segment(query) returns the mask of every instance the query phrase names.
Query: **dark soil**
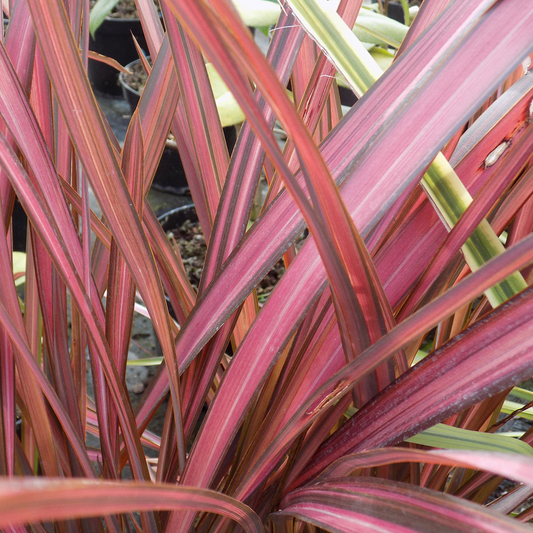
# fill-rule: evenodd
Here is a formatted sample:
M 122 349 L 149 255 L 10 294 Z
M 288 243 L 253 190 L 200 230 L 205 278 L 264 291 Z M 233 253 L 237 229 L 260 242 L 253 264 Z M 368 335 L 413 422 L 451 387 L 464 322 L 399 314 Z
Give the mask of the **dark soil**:
M 121 0 L 113 9 L 108 15 L 108 17 L 113 18 L 134 19 L 138 19 L 139 15 L 136 7 L 135 0 Z M 95 0 L 91 0 L 90 7 L 94 6 Z M 153 2 L 159 7 L 159 3 L 157 0 Z
M 140 18 L 136 8 L 135 0 L 121 0 L 115 7 L 112 11 L 108 16 L 112 18 Z
M 147 75 L 143 67 L 142 63 L 139 61 L 133 64 L 130 68 L 132 74 L 125 74 L 123 79 L 126 84 L 139 93 L 141 93 L 144 88 L 147 79 Z
M 197 289 L 199 284 L 205 259 L 207 247 L 201 229 L 199 222 L 192 222 L 188 219 L 179 227 L 172 231 L 173 236 L 176 241 L 182 257 L 186 272 L 192 285 Z M 285 271 L 285 267 L 281 259 L 270 271 L 257 288 L 259 302 L 262 303 L 266 300 Z M 297 248 L 301 247 L 305 238 L 301 237 L 297 241 Z

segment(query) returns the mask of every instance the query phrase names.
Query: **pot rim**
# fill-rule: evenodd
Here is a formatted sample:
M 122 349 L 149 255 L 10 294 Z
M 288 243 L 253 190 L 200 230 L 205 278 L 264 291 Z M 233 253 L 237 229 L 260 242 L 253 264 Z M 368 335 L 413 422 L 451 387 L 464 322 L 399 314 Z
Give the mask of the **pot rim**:
M 135 89 L 130 86 L 125 80 L 124 77 L 125 79 L 126 74 L 120 71 L 119 76 L 119 81 L 121 85 L 127 89 L 127 90 L 140 97 L 141 93 Z M 125 68 L 132 70 L 130 68 L 134 64 L 140 62 L 140 58 L 135 60 L 125 65 Z M 146 59 L 150 59 L 149 55 Z

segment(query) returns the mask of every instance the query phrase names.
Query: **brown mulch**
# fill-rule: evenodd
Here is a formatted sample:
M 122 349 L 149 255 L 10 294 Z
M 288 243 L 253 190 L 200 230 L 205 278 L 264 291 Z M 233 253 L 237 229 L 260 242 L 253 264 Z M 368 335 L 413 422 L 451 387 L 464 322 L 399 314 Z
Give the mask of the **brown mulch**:
M 172 231 L 173 236 L 176 241 L 182 257 L 186 272 L 192 285 L 197 289 L 199 284 L 205 259 L 207 247 L 199 222 L 192 222 L 187 220 L 179 227 Z M 285 272 L 285 268 L 282 259 L 273 267 L 257 288 L 258 299 L 261 304 L 265 301 Z M 300 237 L 297 241 L 297 249 L 303 244 L 304 237 Z
M 115 7 L 112 11 L 108 16 L 112 18 L 139 18 L 139 15 L 137 11 L 135 0 L 121 0 Z
M 136 7 L 135 0 L 120 0 L 120 2 L 116 5 L 108 16 L 108 17 L 113 18 L 134 19 L 138 19 L 139 15 Z M 94 6 L 95 0 L 91 0 L 90 7 Z M 159 1 L 155 0 L 154 3 L 159 7 Z
M 124 74 L 123 78 L 125 83 L 133 89 L 139 93 L 141 93 L 144 88 L 147 79 L 147 75 L 145 71 L 141 62 L 137 61 L 130 68 L 131 74 Z

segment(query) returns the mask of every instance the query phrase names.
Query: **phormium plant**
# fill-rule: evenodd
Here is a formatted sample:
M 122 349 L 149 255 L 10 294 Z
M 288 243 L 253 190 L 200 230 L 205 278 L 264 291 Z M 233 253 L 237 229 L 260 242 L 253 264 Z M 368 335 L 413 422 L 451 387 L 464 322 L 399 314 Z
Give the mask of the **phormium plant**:
M 388 33 L 379 13 L 360 12 L 362 0 L 285 0 L 265 59 L 229 0 L 162 0 L 162 22 L 152 0 L 137 1 L 154 66 L 121 147 L 94 99 L 86 75 L 89 6 L 87 0 L 10 0 L 1 4 L 10 21 L 0 46 L 0 254 L 0 528 L 11 532 L 34 531 L 256 531 L 528 531 L 533 508 L 533 431 L 518 435 L 494 434 L 504 421 L 528 409 L 507 399 L 510 392 L 530 403 L 533 395 L 515 386 L 533 375 L 533 291 L 529 288 L 533 258 L 532 77 L 527 73 L 533 45 L 531 0 L 425 0 L 411 26 Z M 146 197 L 169 132 L 175 135 L 208 249 L 199 290 L 192 290 L 178 253 L 161 228 Z M 143 300 L 161 345 L 164 359 L 134 410 L 124 384 L 136 294 Z M 247 117 L 229 157 L 204 62 L 212 62 Z M 29 217 L 24 291 L 13 268 L 11 215 L 16 196 Z M 287 271 L 264 305 L 259 306 L 254 289 L 281 256 Z M 262 172 L 270 184 L 261 215 L 249 228 L 250 211 Z M 343 116 L 335 76 L 338 71 L 360 100 Z M 161 436 L 145 429 L 159 408 L 167 407 Z M 492 503 L 491 496 L 504 477 L 516 481 L 514 488 Z M 277 121 L 289 138 L 281 151 L 272 131 Z M 362 44 L 351 29 L 355 26 L 373 37 L 373 44 Z M 102 209 L 101 219 L 89 209 L 90 189 Z M 306 227 L 310 233 L 299 253 L 292 245 Z M 94 401 L 87 397 L 86 371 L 94 380 Z M 86 445 L 87 432 L 99 436 L 99 448 Z M 373 58 L 393 62 L 384 74 Z

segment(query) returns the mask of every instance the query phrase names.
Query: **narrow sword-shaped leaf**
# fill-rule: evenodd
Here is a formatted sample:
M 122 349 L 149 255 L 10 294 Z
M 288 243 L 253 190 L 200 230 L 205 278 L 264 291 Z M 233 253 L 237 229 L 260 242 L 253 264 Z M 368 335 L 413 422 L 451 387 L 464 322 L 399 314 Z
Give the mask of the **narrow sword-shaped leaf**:
M 356 164 L 346 163 L 346 151 L 343 152 L 344 167 L 335 162 L 336 172 L 355 176 L 345 184 L 344 194 L 351 211 L 357 223 L 361 225 L 364 235 L 404 186 L 400 185 L 398 175 L 413 177 L 427 165 L 438 148 L 444 140 L 443 130 L 452 134 L 478 105 L 473 102 L 475 91 L 481 87 L 455 88 L 461 95 L 461 112 L 453 116 L 435 109 L 433 96 L 426 101 L 418 86 L 415 100 L 409 105 L 422 107 L 417 111 L 423 116 L 434 116 L 435 120 L 428 127 L 417 125 L 420 135 L 417 139 L 417 143 L 432 140 L 434 152 L 415 162 L 412 157 L 393 162 L 391 155 L 384 158 L 375 156 L 374 150 L 379 150 L 375 143 L 372 148 L 372 158 L 369 153 Z M 217 282 L 222 287 L 232 286 L 236 288 L 231 307 L 220 301 L 219 294 L 214 288 L 212 294 L 206 294 L 189 319 L 189 323 L 194 325 L 189 332 L 185 327 L 181 338 L 182 346 L 192 342 L 182 354 L 187 354 L 185 361 L 190 360 L 216 328 L 215 321 L 209 322 L 218 306 L 219 318 L 228 316 L 235 309 L 236 301 L 247 294 L 246 283 L 242 277 L 243 272 L 262 272 L 265 263 L 280 256 L 273 252 L 274 246 L 281 248 L 277 240 L 270 249 L 268 246 L 268 237 L 274 232 L 283 231 L 285 236 L 295 235 L 299 229 L 297 218 L 289 205 L 282 202 L 280 196 L 280 201 L 272 205 L 259 225 L 246 237 L 237 253 L 230 260 L 228 268 L 221 272 Z M 291 333 L 297 316 L 306 310 L 325 285 L 325 279 L 320 271 L 319 263 L 307 244 L 299 255 L 278 287 L 279 299 L 275 298 L 276 290 L 262 312 L 272 308 L 271 314 L 262 316 L 265 322 L 273 325 L 271 334 L 268 341 L 275 341 L 277 346 L 282 346 Z M 353 144 L 355 153 L 360 147 L 353 139 L 361 139 L 359 132 L 375 132 L 376 122 L 367 105 L 389 102 L 386 91 L 389 83 L 398 83 L 395 74 L 402 64 L 413 66 L 408 75 L 413 75 L 413 79 L 418 79 L 422 67 L 416 54 L 416 44 L 386 73 L 368 97 L 364 97 L 336 131 L 348 134 L 352 125 L 358 124 L 358 129 L 351 132 L 348 136 Z M 492 83 L 496 86 L 503 71 L 507 72 L 509 66 L 507 57 L 499 63 L 490 59 L 491 67 L 486 72 L 494 76 Z M 339 150 L 343 149 L 341 139 L 332 134 L 322 149 L 335 161 Z M 473 52 L 474 48 L 464 48 L 464 61 L 457 64 L 458 68 L 470 73 L 471 67 L 466 65 L 467 61 L 474 61 L 478 54 Z M 247 376 L 249 381 L 255 372 L 243 367 L 241 373 L 236 371 L 235 378 L 242 386 L 242 374 Z M 435 69 L 432 75 L 438 73 L 444 77 L 449 76 L 445 72 L 456 67 L 447 63 Z M 392 146 L 385 139 L 390 140 L 391 130 L 378 140 L 382 150 L 388 150 Z M 394 145 L 404 145 L 405 139 L 402 128 L 397 128 Z M 450 25 L 450 29 L 459 27 L 464 31 L 462 14 L 453 13 L 456 26 Z M 262 364 L 262 370 L 256 374 L 262 376 L 274 359 L 267 360 L 258 356 Z M 486 24 L 497 24 L 497 9 L 483 20 Z M 450 40 L 446 43 L 454 42 L 456 36 L 451 29 L 438 35 Z M 378 189 L 380 193 L 378 202 L 365 202 L 365 198 L 376 194 Z M 492 91 L 485 88 L 474 97 L 482 100 L 486 98 L 486 93 Z M 272 354 L 271 347 L 265 340 L 263 327 L 261 331 L 261 346 L 269 346 L 268 350 Z M 230 276 L 233 267 L 239 274 L 239 278 L 243 280 L 241 285 L 236 285 L 239 279 Z M 442 101 L 452 97 L 449 88 L 441 94 Z M 435 41 L 434 48 L 439 51 L 444 50 L 442 41 Z M 463 74 L 455 71 L 454 78 L 462 80 Z M 525 38 L 522 44 L 525 51 L 530 44 Z M 204 306 L 210 310 L 207 315 L 200 312 Z M 494 42 L 495 29 L 490 32 L 492 44 Z M 475 33 L 486 35 L 482 29 L 478 28 Z M 364 170 L 363 174 L 355 174 L 355 170 Z M 499 57 L 504 46 L 492 59 Z M 307 283 L 300 283 L 304 274 Z M 232 367 L 236 365 L 237 356 L 233 360 Z M 358 123 L 357 119 L 364 117 L 364 121 Z M 401 116 L 407 121 L 408 113 Z M 199 335 L 198 327 L 202 327 L 202 334 Z M 301 302 L 298 307 L 294 307 L 296 301 Z M 451 24 L 448 19 L 441 24 Z M 379 178 L 370 178 L 375 173 Z M 251 346 L 253 336 L 249 335 Z M 459 100 L 455 109 L 459 110 Z M 333 139 L 337 139 L 333 149 Z M 285 332 L 280 328 L 285 324 Z M 499 35 L 503 39 L 508 36 Z M 431 64 L 424 67 L 431 68 Z
M 114 239 L 111 244 L 106 305 L 106 335 L 114 361 L 121 379 L 125 381 L 129 344 L 133 321 L 133 308 L 135 301 L 135 285 L 125 262 L 118 252 Z M 143 142 L 138 111 L 136 110 L 132 117 L 124 143 L 121 164 L 122 170 L 136 210 L 142 217 L 143 199 L 143 180 L 144 176 L 143 155 Z M 111 402 L 107 408 L 108 430 L 104 431 L 102 441 L 108 433 L 111 443 L 113 455 L 110 459 L 113 463 L 118 456 L 119 447 L 118 430 L 118 418 Z
M 498 99 L 464 134 L 450 162 L 473 197 L 479 192 L 479 187 L 485 182 L 483 176 L 495 172 L 495 166 L 485 169 L 484 161 L 488 153 L 513 131 L 511 139 L 518 141 L 529 119 L 529 106 L 533 92 L 533 80 L 529 76 L 525 76 Z M 429 213 L 427 208 L 420 207 L 419 216 L 410 222 L 412 226 L 411 235 L 412 239 L 419 243 L 410 258 L 410 269 L 395 269 L 394 273 L 390 272 L 392 265 L 391 259 L 399 252 L 393 248 L 405 249 L 408 244 L 397 236 L 390 240 L 376 258 L 378 272 L 388 277 L 387 288 L 388 294 L 399 289 L 401 293 L 390 298 L 394 302 L 398 302 L 406 293 L 418 275 L 418 269 L 412 266 L 413 262 L 423 260 L 423 257 L 433 256 L 437 249 L 429 240 L 435 238 L 435 243 L 443 241 L 435 234 L 444 235 L 437 217 Z M 416 295 L 416 288 L 407 303 L 402 308 L 400 318 L 406 316 L 413 304 L 413 299 Z M 502 224 L 494 220 L 492 225 L 496 234 L 500 234 L 503 229 Z M 435 221 L 430 229 L 429 221 L 430 217 Z M 520 190 L 524 198 L 528 194 Z M 418 285 L 423 283 L 419 278 Z M 417 276 L 410 276 L 416 272 Z
M 510 518 L 473 503 L 445 494 L 408 484 L 373 478 L 359 478 L 352 481 L 338 480 L 317 484 L 312 487 L 300 489 L 287 496 L 280 515 L 290 514 L 321 527 L 326 527 L 333 522 L 334 530 L 349 533 L 356 524 L 358 531 L 372 533 L 377 530 L 393 533 L 423 532 L 444 533 L 449 531 L 466 533 L 475 532 L 524 532 L 528 530 L 528 526 Z
M 178 487 L 171 485 L 126 482 L 112 482 L 83 480 L 29 479 L 9 481 L 4 478 L 0 482 L 0 527 L 6 527 L 10 524 L 21 524 L 37 521 L 59 520 L 69 518 L 158 509 L 191 509 L 218 513 L 233 519 L 246 531 L 252 533 L 262 533 L 265 529 L 256 514 L 247 506 L 225 495 L 212 491 L 190 487 Z
M 493 259 L 477 272 L 471 275 L 455 287 L 410 317 L 400 324 L 365 352 L 357 361 L 350 363 L 310 396 L 301 406 L 290 422 L 279 431 L 278 435 L 248 475 L 234 495 L 237 499 L 246 497 L 262 477 L 265 471 L 279 460 L 280 456 L 297 434 L 315 420 L 320 413 L 348 393 L 351 384 L 367 374 L 370 368 L 374 368 L 396 349 L 405 345 L 430 329 L 444 318 L 469 301 L 484 288 L 486 282 L 493 283 L 495 279 L 502 279 L 512 268 L 516 269 L 519 262 L 506 261 L 516 254 L 526 262 L 533 260 L 533 237 L 529 237 L 500 256 Z M 523 256 L 525 249 L 530 250 Z
M 284 171 L 283 178 L 316 236 L 320 252 L 327 269 L 337 310 L 337 315 L 341 330 L 344 348 L 348 358 L 353 359 L 369 344 L 369 340 L 375 333 L 371 328 L 381 328 L 381 335 L 385 330 L 377 298 L 371 297 L 374 289 L 371 280 L 371 272 L 367 262 L 364 245 L 344 207 L 327 169 L 316 151 L 307 131 L 295 115 L 294 109 L 287 99 L 283 89 L 267 68 L 260 69 L 254 63 L 261 63 L 262 56 L 251 46 L 247 66 L 252 66 L 251 71 L 266 98 L 287 130 L 293 137 L 312 198 L 314 214 L 294 179 L 286 172 L 282 161 L 276 162 L 279 172 Z M 200 453 L 201 460 L 196 458 L 195 451 L 202 450 L 201 439 L 206 438 L 211 439 L 212 435 L 205 437 L 203 430 L 193 449 L 183 479 L 183 483 L 205 484 L 214 473 L 213 465 L 209 465 L 204 453 Z M 231 26 L 235 35 L 244 42 L 249 38 L 222 3 L 218 11 Z M 373 312 L 367 329 L 361 308 Z M 189 16 L 186 23 L 194 28 L 196 19 L 200 16 L 199 12 Z M 181 17 L 185 15 L 183 8 L 175 13 Z M 231 88 L 232 80 L 227 76 L 225 81 Z M 215 53 L 219 50 L 206 48 L 207 53 Z M 313 168 L 313 173 L 306 172 L 307 168 Z M 218 394 L 215 400 L 223 403 Z M 222 57 L 219 61 L 223 64 L 226 59 Z M 265 134 L 264 139 L 268 143 L 269 137 Z M 209 45 L 200 39 L 204 47 Z M 277 154 L 269 150 L 271 157 Z M 240 105 L 245 106 L 246 98 Z M 175 520 L 169 523 L 176 526 Z M 240 94 L 234 94 L 238 100 Z M 198 476 L 203 476 L 202 482 Z M 379 326 L 373 324 L 381 322 Z
M 217 211 L 213 232 L 209 240 L 209 245 L 199 288 L 200 295 L 212 280 L 215 272 L 222 264 L 244 233 L 247 226 L 260 174 L 264 153 L 258 138 L 254 135 L 249 123 L 245 122 L 242 127 L 235 147 Z M 192 428 L 204 403 L 204 397 L 211 386 L 214 374 L 227 344 L 228 331 L 233 330 L 233 339 L 238 345 L 256 314 L 255 303 L 248 298 L 240 312 L 239 318 L 234 327 L 235 316 L 227 322 L 222 330 L 218 332 L 216 340 L 208 345 L 197 364 L 201 365 L 203 371 L 188 411 L 187 423 Z M 304 35 L 293 23 L 292 16 L 282 13 L 280 19 L 267 53 L 267 58 L 284 86 L 288 81 L 295 54 Z M 274 123 L 272 110 L 266 104 L 258 91 L 255 96 L 267 122 L 271 128 Z
M 505 453 L 468 451 L 464 450 L 431 450 L 427 451 L 403 448 L 383 448 L 346 456 L 338 460 L 321 473 L 317 481 L 325 481 L 347 476 L 356 469 L 400 462 L 417 462 L 433 464 L 443 464 L 480 470 L 485 470 L 489 472 L 513 479 L 529 486 L 533 486 L 533 462 L 530 458 L 519 455 Z
M 259 280 L 268 270 L 268 266 L 284 251 L 283 241 L 267 239 L 272 233 L 284 235 L 286 239 L 293 239 L 304 227 L 283 194 L 267 210 L 261 220 L 251 230 L 218 278 L 216 283 L 221 287 L 234 287 L 233 300 L 230 307 L 221 301 L 215 290 L 202 298 L 202 305 L 196 307 L 189 319 L 202 328 L 200 336 L 195 325 L 194 342 L 186 361 L 193 356 L 212 334 L 216 326 L 208 321 L 218 315 L 222 321 L 229 316 L 254 284 L 254 279 Z M 392 190 L 399 190 L 398 175 L 405 175 L 407 165 L 415 163 L 414 157 L 403 161 L 400 166 L 388 157 L 366 157 L 359 160 L 357 166 L 349 165 L 343 157 L 343 166 L 336 167 L 336 175 L 343 177 L 349 173 L 350 177 L 341 190 L 353 217 L 364 236 L 392 201 Z M 344 146 L 335 133 L 347 135 L 351 139 L 358 138 L 358 133 L 374 126 L 376 122 L 366 105 L 386 99 L 389 92 L 385 92 L 389 81 L 393 79 L 398 65 L 408 61 L 411 68 L 411 56 L 416 50 L 416 46 L 411 49 L 382 77 L 375 90 L 361 101 L 324 143 L 323 150 L 333 159 Z M 308 299 L 316 296 L 317 292 L 322 285 L 313 280 L 324 279 L 323 274 L 316 270 L 318 263 L 307 243 L 281 282 L 280 287 L 289 287 L 294 278 L 300 279 L 301 275 L 309 276 L 307 288 L 300 292 L 283 289 L 286 298 L 298 295 L 298 299 L 307 303 Z M 437 132 L 452 115 L 438 113 L 439 117 L 420 137 L 426 140 Z M 435 113 L 433 97 L 420 114 Z M 418 162 L 411 178 L 424 168 L 429 158 Z M 425 106 L 423 94 L 417 91 L 417 99 L 410 105 Z M 402 128 L 395 131 L 395 142 L 404 145 L 405 136 L 400 134 Z M 460 102 L 466 105 L 466 96 L 473 96 L 474 87 L 467 91 L 457 90 L 465 95 Z M 379 143 L 388 155 L 391 147 L 383 138 Z M 380 200 L 372 203 L 364 200 L 377 193 Z M 196 318 L 204 307 L 210 309 L 206 316 Z M 464 119 L 460 119 L 447 131 L 455 130 Z M 184 328 L 181 343 L 185 343 L 188 328 Z M 282 308 L 295 310 L 294 302 Z M 491 73 L 495 73 L 496 62 L 492 61 Z M 442 94 L 443 99 L 451 96 L 449 90 Z M 349 129 L 356 123 L 359 127 L 353 132 Z M 386 139 L 394 132 L 392 128 L 387 131 Z M 454 78 L 461 79 L 462 74 L 455 73 Z M 355 173 L 355 169 L 364 170 L 363 174 Z M 368 179 L 375 174 L 380 180 Z M 469 55 L 469 48 L 464 48 L 464 53 Z M 239 272 L 238 276 L 232 276 L 232 272 Z M 373 152 L 379 148 L 374 143 Z M 485 20 L 497 20 L 491 16 Z M 464 118 L 470 112 L 465 109 Z M 445 71 L 453 65 L 446 65 Z M 476 103 L 468 109 L 475 109 Z M 368 178 L 362 177 L 368 171 Z M 504 68 L 509 68 L 506 60 Z M 306 267 L 298 271 L 304 263 Z M 471 55 L 472 62 L 476 54 Z M 354 149 L 360 147 L 355 143 Z
M 216 272 L 222 265 L 244 234 L 260 174 L 261 167 L 264 156 L 264 150 L 248 122 L 244 122 L 230 162 L 228 173 L 220 201 L 207 255 L 199 290 L 200 294 L 213 279 Z M 303 34 L 294 24 L 294 17 L 281 13 L 280 28 L 275 32 L 267 54 L 267 58 L 283 84 L 287 83 L 296 52 L 303 38 Z M 255 95 L 260 107 L 264 107 L 265 121 L 273 126 L 274 118 L 272 110 L 267 107 L 259 93 Z
M 41 392 L 31 378 L 31 373 L 21 359 L 20 353 L 16 345 L 10 346 L 10 330 L 4 325 L 1 330 L 2 347 L 6 350 L 2 355 L 2 370 L 6 373 L 2 378 L 2 408 L 6 410 L 2 417 L 2 424 L 12 423 L 11 428 L 7 428 L 4 444 L 6 452 L 6 473 L 14 475 L 14 449 L 15 435 L 13 431 L 15 427 L 15 365 L 20 378 L 21 392 L 29 412 L 32 427 L 38 439 L 38 449 L 43 470 L 46 475 L 58 475 L 60 471 L 59 462 L 56 456 L 53 438 L 48 419 L 45 402 Z M 26 334 L 23 320 L 14 284 L 12 280 L 12 271 L 11 252 L 4 237 L 6 232 L 2 219 L 0 225 L 0 277 L 6 280 L 2 297 L 2 303 L 16 321 L 17 327 L 22 334 Z M 2 144 L 8 145 L 7 140 L 0 135 Z
M 88 459 L 84 445 L 74 428 L 70 420 L 56 394 L 43 372 L 38 365 L 30 351 L 25 341 L 20 334 L 3 306 L 0 303 L 0 320 L 4 326 L 8 329 L 9 335 L 24 359 L 24 364 L 27 365 L 32 375 L 32 379 L 38 383 L 63 427 L 63 429 L 76 453 L 84 472 L 87 477 L 96 477 L 91 463 Z
M 179 96 L 171 52 L 167 35 L 162 40 L 158 53 L 140 98 L 138 107 L 142 130 L 145 141 L 143 145 L 144 149 L 144 163 L 145 171 L 144 194 L 147 194 L 156 171 L 176 108 Z
M 156 267 L 138 217 L 134 209 L 117 161 L 108 143 L 96 142 L 108 138 L 77 51 L 77 47 L 69 31 L 65 12 L 61 3 L 56 1 L 43 4 L 35 0 L 30 0 L 29 4 L 37 35 L 58 100 L 78 154 L 119 248 L 127 263 L 149 309 L 167 362 L 177 431 L 182 427 L 178 373 L 168 313 Z M 83 109 L 83 114 L 77 111 Z
M 0 45 L 0 110 L 5 122 L 35 174 L 39 175 L 39 180 L 34 179 L 34 183 L 39 187 L 42 195 L 46 200 L 47 204 L 53 208 L 56 219 L 62 228 L 63 238 L 68 245 L 74 262 L 79 272 L 83 272 L 82 252 L 78 237 L 75 231 L 70 214 L 66 205 L 62 191 L 46 145 L 40 132 L 38 124 L 27 101 L 23 90 L 11 66 L 5 49 Z M 103 321 L 103 313 L 96 304 L 98 300 L 94 298 L 95 308 L 98 313 L 99 319 Z
M 530 158 L 533 145 L 533 137 L 527 132 L 516 141 L 506 158 L 502 158 L 491 176 L 446 237 L 439 250 L 433 257 L 430 264 L 411 293 L 409 299 L 409 305 L 403 307 L 401 316 L 405 316 L 432 282 L 436 280 L 443 268 L 452 258 L 493 206 L 504 191 L 519 174 Z
M 433 427 L 426 430 L 417 435 L 411 437 L 406 441 L 436 448 L 490 451 L 512 452 L 527 455 L 533 455 L 533 448 L 525 442 L 512 437 L 495 434 L 469 430 L 444 424 L 438 424 Z
M 136 4 L 143 29 L 144 34 L 147 42 L 149 52 L 152 58 L 154 58 L 159 54 L 161 43 L 164 38 L 164 31 L 161 22 L 160 14 L 155 4 L 150 0 L 136 0 Z
M 35 36 L 29 15 L 27 4 L 24 2 L 17 2 L 12 12 L 4 45 L 23 88 L 29 93 L 30 91 L 34 58 L 35 54 Z M 0 174 L 0 200 L 2 204 L 5 227 L 9 226 L 9 213 L 11 208 L 7 209 L 13 199 L 13 192 L 8 178 L 2 171 Z M 0 124 L 0 133 L 5 135 L 7 130 L 4 124 Z M 14 139 L 8 139 L 12 148 L 15 149 Z
M 379 68 L 371 56 L 361 44 L 348 30 L 336 13 L 317 0 L 289 0 L 296 12 L 298 18 L 307 28 L 309 32 L 351 84 L 354 91 L 360 90 L 367 91 L 380 76 Z M 453 227 L 472 199 L 442 154 L 438 154 L 428 170 L 421 183 L 447 225 Z M 503 246 L 485 220 L 478 226 L 463 247 L 463 252 L 471 268 L 477 268 L 488 258 L 503 252 Z M 525 281 L 518 272 L 513 277 L 500 286 L 490 290 L 487 295 L 493 306 L 497 305 L 526 287 Z M 370 79 L 360 79 L 359 72 L 364 72 Z M 344 46 L 341 50 L 337 50 L 340 41 Z M 352 65 L 358 65 L 358 69 L 354 73 Z M 329 27 L 334 26 L 335 32 Z M 485 8 L 490 4 L 485 4 Z M 335 39 L 330 38 L 335 35 Z
M 451 3 L 451 0 L 433 0 L 432 2 L 424 2 L 410 27 L 409 31 L 403 41 L 399 50 L 399 54 L 403 53 L 404 50 L 413 43 L 416 38 L 429 26 L 434 19 L 438 17 L 443 10 Z
M 213 94 L 202 54 L 195 46 L 179 25 L 164 3 L 163 11 L 166 15 L 168 33 L 174 59 L 181 96 L 192 138 L 204 191 L 209 208 L 210 220 L 214 220 L 229 162 L 228 153 Z
M 324 467 L 324 461 L 328 463 L 344 453 L 396 443 L 426 428 L 450 415 L 478 402 L 529 376 L 533 368 L 533 362 L 528 356 L 529 341 L 527 331 L 529 324 L 527 313 L 533 299 L 532 290 L 527 290 L 515 297 L 502 307 L 502 312 L 493 311 L 485 322 L 479 322 L 469 328 L 462 337 L 456 337 L 401 377 L 387 392 L 377 397 L 354 416 L 335 434 L 323 444 L 305 474 L 307 480 Z M 376 420 L 375 414 L 373 423 L 368 423 L 370 413 L 379 408 L 383 401 L 387 401 L 387 413 Z M 412 399 L 408 413 L 398 404 Z M 494 328 L 492 337 L 487 335 L 486 328 Z M 439 392 L 434 394 L 437 381 L 439 385 Z M 436 372 L 442 377 L 435 381 Z M 448 379 L 453 380 L 453 385 L 449 386 Z M 419 386 L 412 385 L 418 379 Z M 518 318 L 526 313 L 525 318 Z
M 0 163 L 10 178 L 18 196 L 43 244 L 53 260 L 55 266 L 71 292 L 74 299 L 87 326 L 87 330 L 100 359 L 112 392 L 116 407 L 119 414 L 124 437 L 127 444 L 134 472 L 138 477 L 142 477 L 143 463 L 136 459 L 144 457 L 140 449 L 140 444 L 137 433 L 132 431 L 131 422 L 133 418 L 124 388 L 120 382 L 115 366 L 109 358 L 109 349 L 99 322 L 97 321 L 86 291 L 72 262 L 71 256 L 67 253 L 65 242 L 59 238 L 59 231 L 56 226 L 21 166 L 18 160 L 10 149 L 5 139 L 0 135 Z

